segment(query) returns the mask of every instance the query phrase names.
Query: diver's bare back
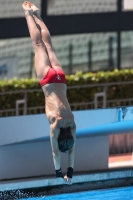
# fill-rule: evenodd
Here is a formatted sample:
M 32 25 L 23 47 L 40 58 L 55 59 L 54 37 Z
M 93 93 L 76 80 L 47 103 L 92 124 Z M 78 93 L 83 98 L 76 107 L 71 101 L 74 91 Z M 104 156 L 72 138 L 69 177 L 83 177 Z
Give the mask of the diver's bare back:
M 51 124 L 55 123 L 58 128 L 62 128 L 69 127 L 74 128 L 75 126 L 74 117 L 67 99 L 66 95 L 66 91 L 67 87 L 66 84 L 58 83 L 50 83 L 52 84 L 47 84 L 42 87 L 43 90 L 45 95 L 45 108 L 46 114 L 50 124 Z

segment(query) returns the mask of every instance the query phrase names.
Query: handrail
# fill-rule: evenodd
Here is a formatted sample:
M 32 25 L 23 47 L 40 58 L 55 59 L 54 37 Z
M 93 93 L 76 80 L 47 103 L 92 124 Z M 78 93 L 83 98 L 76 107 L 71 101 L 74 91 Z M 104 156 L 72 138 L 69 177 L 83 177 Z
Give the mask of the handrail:
M 68 89 L 84 88 L 91 87 L 89 88 L 94 87 L 101 87 L 99 86 L 103 87 L 106 86 L 106 87 L 114 85 L 119 85 L 123 84 L 121 85 L 125 84 L 125 85 L 129 84 L 133 84 L 133 81 L 128 81 L 124 82 L 119 82 L 105 83 L 95 84 L 81 85 L 73 86 L 69 86 Z
M 131 134 L 133 133 L 133 122 L 132 120 L 128 120 L 128 121 L 117 122 L 113 122 L 108 124 L 98 125 L 100 126 L 95 126 L 87 128 L 77 130 L 76 133 L 78 137 L 83 137 L 96 136 L 111 135 L 122 134 L 126 133 Z
M 36 92 L 40 91 L 41 92 L 43 90 L 39 89 L 34 89 L 30 90 L 22 90 L 12 91 L 4 92 L 0 92 L 0 95 L 8 94 L 12 94 L 25 93 Z

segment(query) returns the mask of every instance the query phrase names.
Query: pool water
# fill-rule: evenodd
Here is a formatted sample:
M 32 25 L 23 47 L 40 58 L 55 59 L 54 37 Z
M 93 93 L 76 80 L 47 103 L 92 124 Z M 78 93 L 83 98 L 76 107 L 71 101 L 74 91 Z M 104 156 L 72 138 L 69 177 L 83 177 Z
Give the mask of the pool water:
M 23 200 L 133 200 L 133 187 L 125 187 L 123 188 L 112 189 L 104 190 L 99 190 L 93 191 L 81 192 L 69 194 L 65 194 L 50 196 L 38 198 L 32 198 L 20 199 Z

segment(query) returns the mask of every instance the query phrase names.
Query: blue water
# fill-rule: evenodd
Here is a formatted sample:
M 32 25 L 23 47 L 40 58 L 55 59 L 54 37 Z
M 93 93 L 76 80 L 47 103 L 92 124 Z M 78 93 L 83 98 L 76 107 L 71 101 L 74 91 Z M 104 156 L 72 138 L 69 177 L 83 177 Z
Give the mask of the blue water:
M 124 188 L 113 189 L 105 190 L 99 190 L 93 191 L 81 192 L 69 194 L 64 194 L 60 195 L 50 196 L 38 198 L 32 198 L 20 199 L 23 200 L 133 200 L 133 187 L 128 187 Z

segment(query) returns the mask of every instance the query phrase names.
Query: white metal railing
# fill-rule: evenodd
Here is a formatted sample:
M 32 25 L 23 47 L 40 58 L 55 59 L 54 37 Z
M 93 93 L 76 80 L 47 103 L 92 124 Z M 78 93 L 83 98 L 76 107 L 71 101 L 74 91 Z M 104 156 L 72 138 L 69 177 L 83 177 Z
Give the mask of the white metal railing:
M 107 100 L 106 96 L 107 94 L 107 89 L 109 86 L 118 85 L 125 85 L 132 84 L 133 86 L 133 81 L 128 81 L 126 82 L 115 82 L 111 83 L 93 84 L 86 85 L 70 86 L 69 85 L 68 90 L 74 89 L 89 88 L 101 87 L 103 88 L 103 92 L 97 93 L 94 94 L 94 101 L 90 102 L 86 102 L 72 103 L 70 105 L 72 109 L 72 110 L 83 109 L 87 109 L 91 107 L 92 109 L 94 108 L 98 108 L 98 105 L 99 103 L 103 105 L 103 108 L 110 107 L 110 105 L 114 103 L 119 102 L 119 106 L 129 105 L 133 105 L 133 98 L 125 99 Z M 0 92 L 0 96 L 2 95 L 19 94 L 19 93 L 23 94 L 23 99 L 20 99 L 16 100 L 16 108 L 12 109 L 6 109 L 0 110 L 0 114 L 1 118 L 2 116 L 15 115 L 19 115 L 20 110 L 24 115 L 32 113 L 32 114 L 36 114 L 38 111 L 39 109 L 39 113 L 43 113 L 44 111 L 44 106 L 31 107 L 27 107 L 28 98 L 28 94 L 30 93 L 39 92 L 43 91 L 40 89 L 34 89 L 32 90 L 24 90 L 16 91 L 4 92 Z M 98 97 L 102 97 L 101 96 L 103 97 L 103 101 L 98 101 Z M 18 105 L 23 104 L 23 108 L 18 107 L 20 106 Z

